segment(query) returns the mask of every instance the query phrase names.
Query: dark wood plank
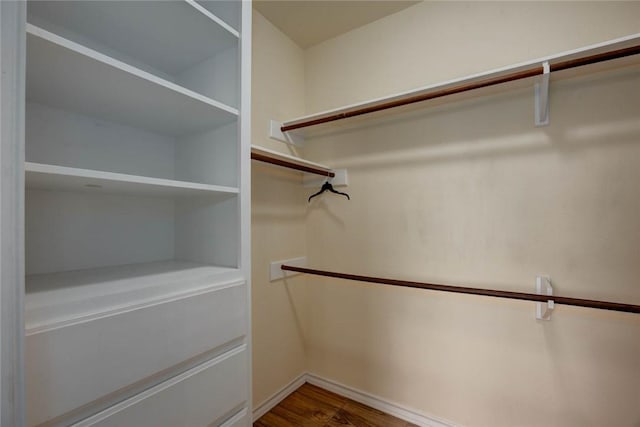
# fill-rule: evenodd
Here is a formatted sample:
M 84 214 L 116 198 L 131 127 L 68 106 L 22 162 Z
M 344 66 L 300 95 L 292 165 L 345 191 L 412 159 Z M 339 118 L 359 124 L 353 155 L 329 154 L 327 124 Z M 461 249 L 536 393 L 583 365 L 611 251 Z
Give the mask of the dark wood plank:
M 322 424 L 315 421 L 302 419 L 298 415 L 290 413 L 287 411 L 281 408 L 276 412 L 274 411 L 277 407 L 263 416 L 252 425 L 255 427 L 294 427 L 298 426 L 315 427 L 323 426 Z
M 283 424 L 287 421 L 283 420 L 281 421 L 280 417 L 277 416 L 270 412 L 269 412 L 253 423 L 253 427 L 288 427 L 290 426 Z
M 298 393 L 316 401 L 320 401 L 333 406 L 337 409 L 342 408 L 349 399 L 329 391 L 308 383 L 306 383 L 297 389 L 295 393 Z
M 377 410 L 361 404 L 339 395 L 307 383 L 302 386 L 254 423 L 253 427 L 418 427 L 414 425 Z
M 278 406 L 268 413 L 272 417 L 263 417 L 267 423 L 268 427 L 320 427 L 324 425 L 325 421 L 324 419 L 310 418 L 310 415 L 301 415 L 291 411 L 283 407 Z
M 311 426 L 316 425 L 322 425 L 328 421 L 340 408 L 321 400 L 308 397 L 301 393 L 295 392 L 289 396 L 273 409 L 272 411 L 282 417 L 296 422 L 296 425 L 307 425 Z
M 327 427 L 349 426 L 350 427 L 406 427 L 406 421 L 397 418 L 378 410 L 353 401 L 349 401 L 345 405 L 331 420 Z

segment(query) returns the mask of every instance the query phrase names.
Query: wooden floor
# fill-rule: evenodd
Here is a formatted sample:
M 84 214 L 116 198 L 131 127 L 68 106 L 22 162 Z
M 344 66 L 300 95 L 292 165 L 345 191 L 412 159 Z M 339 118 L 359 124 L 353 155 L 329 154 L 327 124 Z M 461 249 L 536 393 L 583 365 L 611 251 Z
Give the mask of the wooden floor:
M 302 386 L 254 423 L 253 427 L 343 427 L 347 426 L 360 427 L 418 427 L 412 424 L 382 412 L 307 383 Z

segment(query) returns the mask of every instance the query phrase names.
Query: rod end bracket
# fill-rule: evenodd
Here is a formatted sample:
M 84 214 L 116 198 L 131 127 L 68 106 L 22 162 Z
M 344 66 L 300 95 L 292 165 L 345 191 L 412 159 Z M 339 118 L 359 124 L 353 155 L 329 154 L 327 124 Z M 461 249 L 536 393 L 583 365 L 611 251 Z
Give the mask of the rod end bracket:
M 553 311 L 555 307 L 554 299 L 550 299 L 546 302 L 536 302 L 536 320 L 551 320 L 551 316 Z M 553 289 L 550 277 L 544 275 L 540 275 L 536 277 L 536 293 L 542 295 L 553 296 Z
M 307 260 L 306 255 L 302 257 L 294 258 L 285 260 L 275 261 L 270 263 L 269 276 L 271 282 L 300 274 L 302 274 L 297 272 L 287 271 L 281 269 L 284 264 L 293 266 L 298 267 L 307 267 Z
M 535 83 L 534 89 L 535 107 L 535 126 L 538 127 L 549 125 L 549 88 L 550 66 L 548 61 L 542 64 L 543 68 L 543 73 L 538 83 Z
M 275 120 L 270 120 L 269 125 L 269 138 L 282 142 L 286 144 L 295 146 L 300 147 L 304 147 L 304 138 L 300 135 L 289 132 L 286 133 L 281 131 L 282 123 Z

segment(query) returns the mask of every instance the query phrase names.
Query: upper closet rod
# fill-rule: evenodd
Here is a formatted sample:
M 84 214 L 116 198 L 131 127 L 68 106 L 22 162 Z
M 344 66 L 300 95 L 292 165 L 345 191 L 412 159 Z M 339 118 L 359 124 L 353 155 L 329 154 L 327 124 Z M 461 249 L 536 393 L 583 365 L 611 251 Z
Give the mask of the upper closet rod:
M 322 169 L 310 166 L 303 165 L 292 161 L 285 160 L 272 156 L 265 154 L 255 152 L 251 151 L 251 159 L 260 161 L 276 165 L 305 172 L 319 175 L 327 177 L 335 177 L 335 173 L 329 170 Z
M 392 101 L 355 109 L 327 116 L 282 126 L 280 131 L 285 132 L 371 113 L 402 106 L 446 96 L 469 91 L 544 74 L 544 69 L 542 65 L 537 65 L 530 68 L 509 74 L 488 78 L 474 82 L 435 91 L 419 95 L 412 95 Z M 621 58 L 633 55 L 640 54 L 640 44 L 631 47 L 618 49 L 555 63 L 550 64 L 550 72 L 554 72 Z
M 448 292 L 469 294 L 541 302 L 545 302 L 552 300 L 557 304 L 569 305 L 583 307 L 609 310 L 640 314 L 640 305 L 636 305 L 602 301 L 573 298 L 554 295 L 546 295 L 476 288 L 419 282 L 407 281 L 383 278 L 357 275 L 333 272 L 286 265 L 282 265 L 281 268 L 283 270 L 336 278 L 380 284 Z

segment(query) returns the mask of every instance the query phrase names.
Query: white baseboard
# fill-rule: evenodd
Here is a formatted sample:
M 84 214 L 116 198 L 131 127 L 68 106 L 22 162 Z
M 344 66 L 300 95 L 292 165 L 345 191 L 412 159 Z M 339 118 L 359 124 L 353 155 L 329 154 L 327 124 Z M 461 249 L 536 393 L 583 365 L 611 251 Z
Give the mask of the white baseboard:
M 303 373 L 263 402 L 254 409 L 252 414 L 254 422 L 272 409 L 288 396 L 300 387 L 307 382 L 307 374 Z
M 401 419 L 412 423 L 422 427 L 457 427 L 454 423 L 433 417 L 424 415 L 410 409 L 401 406 L 383 399 L 379 397 L 327 379 L 326 379 L 310 373 L 306 375 L 306 382 L 348 398 Z
M 457 424 L 434 417 L 421 414 L 415 411 L 401 406 L 383 399 L 379 397 L 321 377 L 310 373 L 303 373 L 254 409 L 253 414 L 253 420 L 254 422 L 269 411 L 305 383 L 309 383 L 389 414 L 422 427 L 456 427 Z

